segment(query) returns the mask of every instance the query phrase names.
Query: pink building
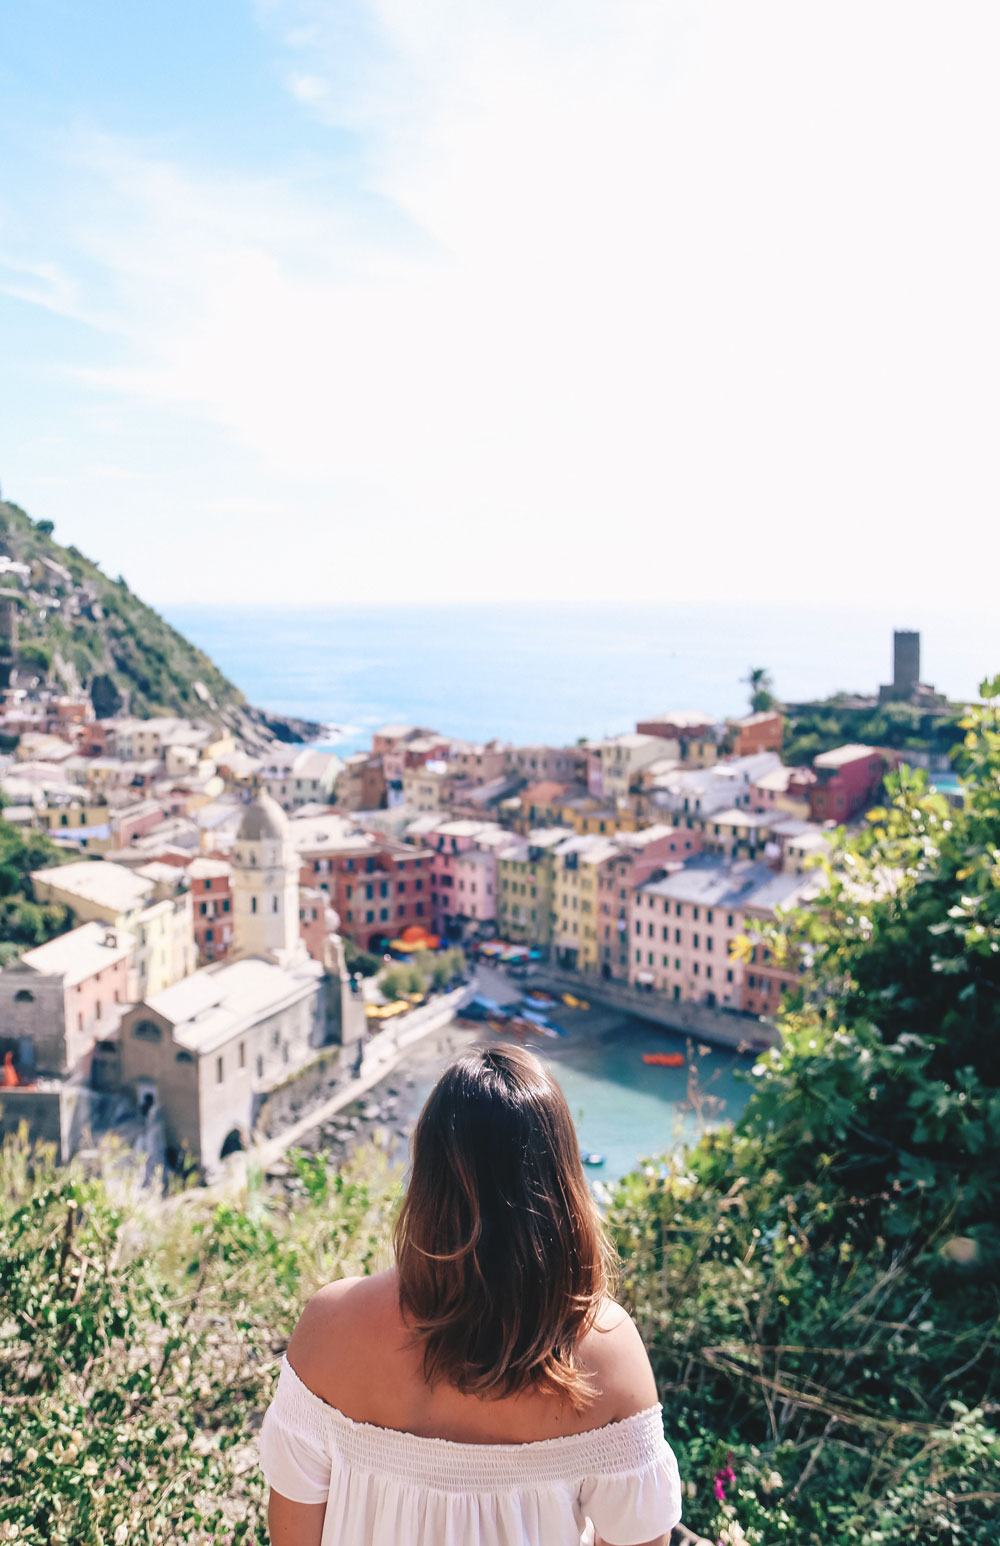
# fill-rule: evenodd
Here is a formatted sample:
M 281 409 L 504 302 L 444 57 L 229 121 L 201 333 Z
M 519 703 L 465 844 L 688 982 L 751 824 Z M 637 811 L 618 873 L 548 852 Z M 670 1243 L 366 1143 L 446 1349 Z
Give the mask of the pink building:
M 470 820 L 447 820 L 421 836 L 432 853 L 432 912 L 435 932 L 447 938 L 460 939 L 495 924 L 497 882 L 496 847 L 508 845 L 511 837 L 495 824 Z
M 129 971 L 135 942 L 132 935 L 99 922 L 89 922 L 24 954 L 17 963 L 0 973 L 0 1051 L 11 1051 L 19 1077 L 28 1081 L 39 1073 L 88 1078 L 96 1043 L 111 1037 L 129 1000 Z
M 630 959 L 629 906 L 634 892 L 658 872 L 675 870 L 701 849 L 701 834 L 664 825 L 654 825 L 634 833 L 622 833 L 610 840 L 614 846 L 614 852 L 600 863 L 598 871 L 598 921 L 597 936 L 599 965 L 602 976 L 628 980 Z
M 666 878 L 646 883 L 634 892 L 629 910 L 630 982 L 678 1001 L 696 1002 L 735 1010 L 745 1010 L 747 999 L 747 968 L 729 952 L 733 941 L 775 915 L 776 908 L 786 908 L 816 891 L 816 879 L 775 872 L 763 864 L 745 860 L 734 862 L 716 856 L 700 855 Z

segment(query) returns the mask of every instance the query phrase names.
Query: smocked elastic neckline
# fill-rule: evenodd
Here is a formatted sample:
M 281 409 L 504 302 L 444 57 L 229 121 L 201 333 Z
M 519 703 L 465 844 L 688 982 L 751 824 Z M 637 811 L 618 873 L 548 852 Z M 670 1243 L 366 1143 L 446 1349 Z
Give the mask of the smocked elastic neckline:
M 665 1447 L 660 1403 L 600 1428 L 519 1443 L 485 1444 L 420 1435 L 352 1419 L 308 1388 L 284 1356 L 276 1403 L 285 1407 L 284 1415 L 291 1425 L 321 1444 L 335 1446 L 351 1466 L 450 1491 L 477 1491 L 636 1471 L 659 1460 Z

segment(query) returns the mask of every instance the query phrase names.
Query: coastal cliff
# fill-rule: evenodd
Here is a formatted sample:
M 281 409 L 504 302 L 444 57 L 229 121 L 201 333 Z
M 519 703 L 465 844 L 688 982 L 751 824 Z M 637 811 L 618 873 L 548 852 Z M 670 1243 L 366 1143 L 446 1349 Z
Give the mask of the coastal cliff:
M 230 727 L 249 747 L 262 747 L 275 740 L 293 742 L 316 739 L 321 726 L 256 709 L 210 659 L 132 591 L 122 575 L 113 580 L 74 546 L 55 542 L 52 522 L 34 520 L 16 504 L 0 500 L 0 653 L 8 680 L 18 685 L 40 684 L 89 694 L 98 718 L 125 712 L 141 717 L 159 714 L 216 718 Z

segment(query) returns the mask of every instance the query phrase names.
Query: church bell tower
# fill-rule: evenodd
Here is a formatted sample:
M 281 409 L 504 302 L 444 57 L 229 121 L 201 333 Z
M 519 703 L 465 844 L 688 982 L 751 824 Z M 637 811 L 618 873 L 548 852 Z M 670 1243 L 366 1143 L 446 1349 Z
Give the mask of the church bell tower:
M 247 806 L 237 833 L 233 858 L 234 929 L 231 957 L 264 956 L 284 965 L 306 953 L 300 932 L 299 907 L 299 862 L 292 842 L 288 818 L 274 799 L 262 792 Z

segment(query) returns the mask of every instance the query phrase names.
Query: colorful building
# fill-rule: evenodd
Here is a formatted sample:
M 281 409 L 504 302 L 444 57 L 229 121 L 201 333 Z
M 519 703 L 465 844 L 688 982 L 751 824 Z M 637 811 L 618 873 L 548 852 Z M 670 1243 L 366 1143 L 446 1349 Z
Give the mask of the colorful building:
M 614 851 L 600 863 L 598 878 L 598 961 L 601 975 L 628 981 L 630 950 L 628 919 L 630 898 L 637 888 L 658 873 L 674 870 L 700 850 L 701 839 L 699 834 L 660 824 L 648 827 L 632 834 L 619 834 L 614 843 Z
M 549 827 L 530 831 L 525 837 L 515 839 L 497 852 L 497 929 L 502 939 L 512 943 L 531 944 L 547 952 L 552 942 L 554 877 L 555 869 L 554 851 L 570 834 L 565 828 Z
M 588 791 L 595 800 L 613 803 L 628 796 L 641 770 L 650 763 L 665 758 L 671 744 L 660 737 L 637 732 L 627 733 L 598 742 L 588 744 Z M 680 748 L 678 743 L 675 751 L 679 756 Z
M 378 950 L 412 924 L 431 927 L 431 850 L 403 842 L 389 836 L 357 830 L 342 817 L 332 813 L 322 817 L 301 817 L 291 822 L 292 837 L 301 865 L 301 884 L 325 892 L 340 919 L 340 932 L 362 948 Z
M 198 857 L 193 860 L 187 868 L 191 891 L 195 937 L 200 965 L 223 959 L 228 955 L 233 935 L 232 868 L 229 862 L 220 858 Z
M 752 808 L 764 811 L 775 811 L 804 820 L 809 818 L 809 787 L 817 781 L 813 769 L 781 766 L 764 774 L 752 783 Z
M 599 876 L 601 863 L 616 852 L 613 840 L 596 836 L 574 836 L 557 845 L 553 850 L 553 874 L 552 907 L 553 917 L 552 950 L 557 964 L 581 971 L 598 971 Z
M 766 865 L 744 860 L 734 862 L 714 855 L 699 855 L 665 878 L 648 882 L 634 892 L 629 910 L 630 982 L 675 999 L 743 1011 L 746 999 L 745 964 L 733 953 L 732 944 L 769 917 L 814 895 L 819 885 L 817 879 L 777 873 Z
M 817 782 L 809 787 L 810 818 L 815 822 L 833 821 L 839 823 L 850 820 L 874 800 L 881 787 L 889 758 L 884 751 L 862 744 L 848 744 L 816 757 L 813 764 Z
M 96 1043 L 112 1035 L 129 1000 L 131 958 L 134 944 L 132 934 L 97 921 L 86 923 L 22 955 L 18 961 L 0 973 L 0 1054 L 11 1051 L 18 1077 L 27 1082 L 43 1075 L 89 1079 Z
M 128 932 L 134 939 L 130 977 L 130 998 L 138 999 L 148 992 L 157 992 L 186 976 L 194 969 L 196 956 L 190 892 L 187 876 L 175 866 L 151 864 L 135 870 L 108 861 L 85 860 L 32 873 L 31 878 L 36 901 L 61 903 L 71 909 L 76 920 L 106 923 L 112 930 Z
M 749 756 L 764 752 L 781 752 L 784 724 L 783 715 L 775 710 L 765 710 L 727 721 L 725 739 L 728 755 L 738 757 Z

